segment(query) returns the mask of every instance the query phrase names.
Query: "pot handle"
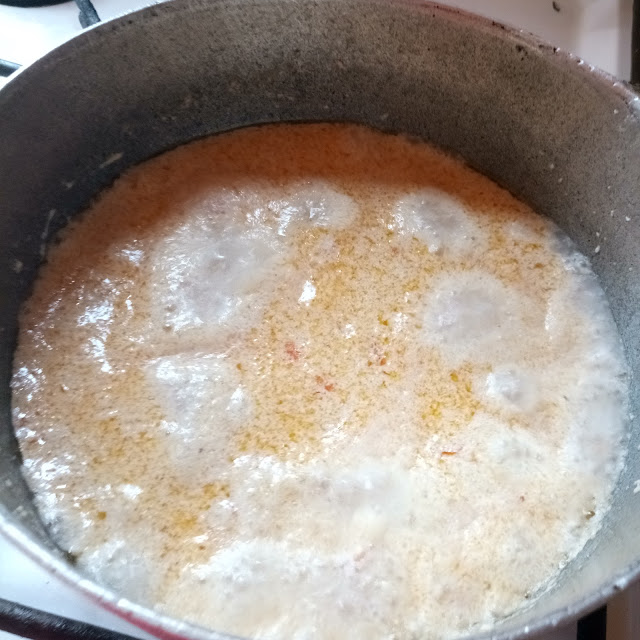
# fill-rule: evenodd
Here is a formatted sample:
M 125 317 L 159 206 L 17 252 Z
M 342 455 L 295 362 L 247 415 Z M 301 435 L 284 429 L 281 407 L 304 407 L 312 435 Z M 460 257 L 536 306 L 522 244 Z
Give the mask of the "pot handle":
M 91 0 L 75 0 L 79 13 L 78 17 L 81 25 L 84 29 L 100 22 L 99 16 Z M 17 63 L 2 59 L 0 59 L 0 77 L 7 77 L 19 69 L 21 65 Z M 25 6 L 29 6 L 28 2 Z
M 140 640 L 133 637 L 86 623 L 73 620 L 2 599 L 0 599 L 0 629 L 14 635 L 34 640 Z
M 91 1 L 92 0 L 74 0 L 79 10 L 79 21 L 82 27 L 85 28 L 100 22 L 100 19 L 96 10 Z
M 19 64 L 6 60 L 0 58 L 0 77 L 7 77 L 20 68 Z

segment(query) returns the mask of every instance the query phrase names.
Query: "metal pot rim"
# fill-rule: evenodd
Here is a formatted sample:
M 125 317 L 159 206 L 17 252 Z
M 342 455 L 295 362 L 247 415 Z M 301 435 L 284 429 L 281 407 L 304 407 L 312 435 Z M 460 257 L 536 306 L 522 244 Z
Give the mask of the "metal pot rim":
M 60 556 L 49 551 L 17 525 L 8 510 L 0 503 L 0 533 L 41 566 L 107 610 L 148 632 L 166 638 L 197 640 L 230 640 L 236 636 L 217 632 L 183 620 L 168 616 L 119 596 L 114 592 L 84 577 Z M 477 31 L 481 31 L 523 47 L 530 53 L 541 56 L 554 65 L 571 68 L 571 72 L 601 91 L 614 94 L 640 119 L 640 98 L 629 84 L 586 62 L 576 55 L 561 49 L 530 33 L 463 10 L 441 5 L 429 0 L 369 0 L 364 3 L 369 7 L 375 3 L 404 5 L 408 8 L 439 14 L 448 20 Z M 86 43 L 108 37 L 111 32 L 129 28 L 138 28 L 138 23 L 159 18 L 183 10 L 185 5 L 206 7 L 211 0 L 163 0 L 90 27 L 51 51 L 41 58 L 15 72 L 0 92 L 0 99 L 29 82 L 31 69 L 39 70 L 57 64 L 75 50 L 84 47 Z M 575 619 L 604 603 L 640 575 L 640 557 L 620 573 L 611 577 L 595 592 L 582 598 L 568 607 L 558 609 L 518 631 L 486 632 L 466 636 L 466 640 L 515 640 L 550 630 Z M 242 2 L 242 0 L 215 0 L 221 2 Z M 345 0 L 357 5 L 360 0 Z

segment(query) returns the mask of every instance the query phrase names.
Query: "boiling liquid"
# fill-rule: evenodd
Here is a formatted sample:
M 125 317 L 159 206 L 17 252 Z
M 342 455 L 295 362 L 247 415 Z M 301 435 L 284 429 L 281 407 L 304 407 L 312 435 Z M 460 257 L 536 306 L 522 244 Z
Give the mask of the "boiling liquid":
M 431 147 L 351 125 L 281 125 L 248 129 L 199 141 L 160 156 L 126 173 L 52 248 L 23 312 L 13 382 L 14 418 L 27 476 L 43 518 L 60 545 L 74 554 L 85 573 L 133 599 L 222 631 L 260 638 L 448 638 L 486 627 L 530 602 L 597 531 L 621 466 L 625 388 L 623 357 L 610 313 L 590 267 L 556 228 L 487 179 Z

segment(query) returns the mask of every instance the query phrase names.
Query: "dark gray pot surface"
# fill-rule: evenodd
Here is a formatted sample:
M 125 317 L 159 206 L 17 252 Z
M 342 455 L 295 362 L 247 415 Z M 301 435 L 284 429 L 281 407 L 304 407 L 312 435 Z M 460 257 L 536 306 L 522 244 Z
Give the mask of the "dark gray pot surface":
M 19 73 L 0 93 L 0 529 L 31 555 L 110 609 L 164 638 L 222 638 L 217 634 L 159 614 L 123 599 L 77 574 L 43 530 L 20 472 L 20 459 L 10 420 L 10 378 L 18 307 L 28 292 L 47 240 L 123 170 L 163 151 L 194 138 L 255 123 L 286 121 L 353 121 L 422 138 L 460 156 L 562 227 L 591 260 L 610 302 L 633 374 L 632 405 L 637 415 L 640 358 L 640 100 L 626 86 L 577 59 L 529 36 L 463 13 L 421 2 L 374 0 L 177 0 L 147 8 L 88 30 Z M 603 602 L 639 573 L 640 559 L 640 495 L 633 490 L 640 473 L 638 416 L 631 420 L 629 456 L 602 531 L 533 606 L 498 625 L 490 637 L 515 638 L 562 623 Z

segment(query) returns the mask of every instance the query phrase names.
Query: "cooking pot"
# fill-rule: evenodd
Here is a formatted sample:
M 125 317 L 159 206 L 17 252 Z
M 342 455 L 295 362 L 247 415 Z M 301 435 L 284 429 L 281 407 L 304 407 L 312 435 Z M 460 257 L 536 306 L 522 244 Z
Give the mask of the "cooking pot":
M 377 0 L 177 0 L 138 11 L 88 30 L 17 74 L 0 93 L 0 530 L 34 558 L 109 609 L 164 638 L 223 638 L 221 634 L 158 614 L 82 577 L 43 529 L 20 471 L 20 456 L 11 425 L 9 384 L 19 305 L 27 295 L 49 239 L 121 172 L 147 158 L 195 138 L 256 123 L 288 121 L 351 121 L 424 139 L 462 158 L 562 227 L 591 260 L 611 305 L 632 374 L 631 408 L 638 407 L 640 358 L 640 100 L 628 87 L 580 60 L 533 37 L 477 17 L 424 2 Z M 630 418 L 627 462 L 613 495 L 613 503 L 600 532 L 565 569 L 552 587 L 529 607 L 474 638 L 514 639 L 563 623 L 600 604 L 624 586 L 640 572 L 640 416 Z

